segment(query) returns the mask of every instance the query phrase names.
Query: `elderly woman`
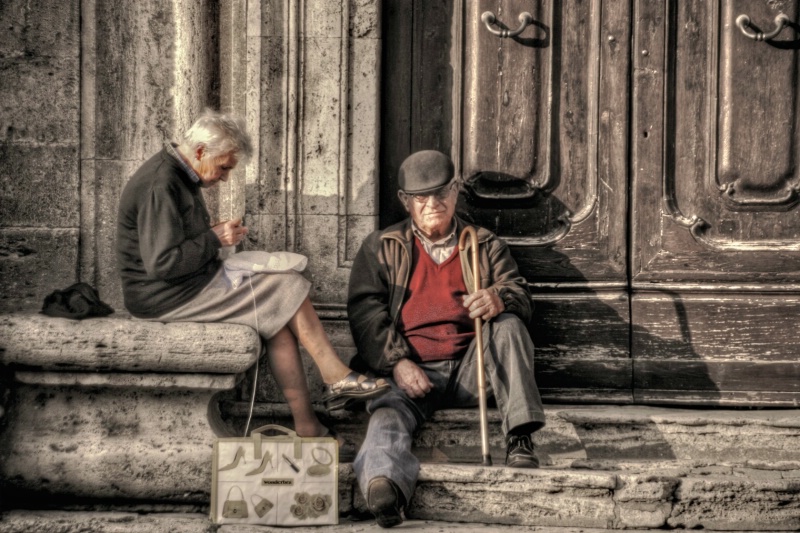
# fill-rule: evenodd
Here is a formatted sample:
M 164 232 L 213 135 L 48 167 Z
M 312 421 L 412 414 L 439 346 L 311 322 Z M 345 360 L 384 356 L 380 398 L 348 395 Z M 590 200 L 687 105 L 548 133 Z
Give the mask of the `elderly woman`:
M 254 274 L 249 281 L 234 288 L 226 279 L 219 255 L 220 248 L 239 244 L 248 232 L 239 219 L 212 225 L 200 190 L 229 179 L 230 171 L 252 154 L 251 144 L 240 120 L 208 110 L 187 131 L 180 145 L 170 143 L 140 167 L 128 182 L 120 198 L 117 241 L 117 256 L 126 307 L 135 317 L 169 322 L 182 321 L 238 323 L 254 327 L 265 341 L 271 370 L 290 407 L 298 436 L 322 436 L 331 433 L 314 414 L 297 342 L 304 346 L 318 367 L 326 389 L 324 399 L 329 410 L 341 408 L 352 402 L 366 400 L 383 394 L 390 387 L 386 381 L 371 379 L 350 370 L 339 358 L 328 339 L 308 297 L 310 282 L 294 271 Z

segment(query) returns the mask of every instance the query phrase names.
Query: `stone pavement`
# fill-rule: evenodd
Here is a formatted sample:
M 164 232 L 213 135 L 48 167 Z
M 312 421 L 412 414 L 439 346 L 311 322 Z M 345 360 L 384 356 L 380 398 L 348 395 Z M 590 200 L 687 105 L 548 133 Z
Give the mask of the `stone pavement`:
M 110 512 L 13 511 L 0 516 L 0 533 L 215 533 L 264 533 L 312 531 L 322 533 L 371 533 L 387 531 L 373 521 L 353 522 L 344 521 L 336 526 L 284 528 L 261 526 L 214 526 L 205 514 L 193 513 L 160 513 L 146 514 Z M 409 520 L 390 530 L 398 532 L 411 531 L 422 533 L 483 533 L 496 532 L 501 533 L 524 532 L 549 533 L 607 533 L 611 530 L 584 528 L 520 526 L 507 526 L 491 524 L 460 523 L 420 520 Z M 744 530 L 727 532 L 730 533 L 743 533 Z M 637 531 L 658 531 L 638 529 Z

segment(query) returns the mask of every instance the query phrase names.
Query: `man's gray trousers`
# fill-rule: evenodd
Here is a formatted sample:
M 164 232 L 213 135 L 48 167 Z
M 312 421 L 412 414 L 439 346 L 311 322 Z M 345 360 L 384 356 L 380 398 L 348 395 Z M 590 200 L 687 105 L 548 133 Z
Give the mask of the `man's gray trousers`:
M 411 451 L 412 436 L 437 409 L 472 407 L 479 405 L 476 369 L 477 355 L 476 343 L 474 339 L 462 360 L 433 362 L 420 364 L 433 384 L 433 390 L 422 399 L 410 399 L 391 378 L 392 391 L 368 403 L 367 408 L 371 414 L 366 437 L 354 462 L 354 467 L 362 492 L 365 496 L 369 481 L 377 476 L 384 476 L 395 482 L 409 502 L 415 486 L 419 470 L 419 461 Z M 505 434 L 519 426 L 530 425 L 536 430 L 544 425 L 545 419 L 540 396 L 534 377 L 534 345 L 523 322 L 514 315 L 505 312 L 483 326 L 484 351 L 487 391 L 487 397 L 493 394 L 502 418 L 502 429 Z

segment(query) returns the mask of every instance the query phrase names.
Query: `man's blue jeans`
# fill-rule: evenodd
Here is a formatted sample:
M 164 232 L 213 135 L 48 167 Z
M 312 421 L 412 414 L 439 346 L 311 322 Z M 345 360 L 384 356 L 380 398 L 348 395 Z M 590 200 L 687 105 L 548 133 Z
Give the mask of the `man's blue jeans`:
M 433 390 L 422 399 L 410 399 L 391 378 L 392 391 L 368 403 L 367 410 L 371 414 L 366 437 L 354 462 L 354 467 L 362 492 L 366 497 L 369 480 L 383 475 L 396 483 L 408 502 L 412 496 L 419 472 L 419 460 L 411 453 L 412 437 L 421 426 L 436 410 L 448 408 L 473 407 L 478 405 L 478 393 L 476 369 L 477 350 L 475 340 L 461 360 L 426 363 L 420 365 L 434 385 Z M 545 419 L 539 392 L 535 382 L 533 361 L 534 345 L 521 319 L 505 312 L 483 326 L 483 333 L 487 396 L 493 394 L 502 417 L 502 430 L 506 434 L 515 427 L 531 424 L 537 429 L 544 425 Z

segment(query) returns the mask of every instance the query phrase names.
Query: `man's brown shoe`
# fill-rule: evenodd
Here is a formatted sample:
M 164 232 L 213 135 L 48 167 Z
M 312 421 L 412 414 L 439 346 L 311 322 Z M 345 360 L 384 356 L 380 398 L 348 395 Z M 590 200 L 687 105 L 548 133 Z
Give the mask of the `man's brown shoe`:
M 370 480 L 367 492 L 367 504 L 369 509 L 374 515 L 379 526 L 385 528 L 389 528 L 403 523 L 402 509 L 404 502 L 404 497 L 402 493 L 395 483 L 388 478 L 383 476 L 379 476 Z

